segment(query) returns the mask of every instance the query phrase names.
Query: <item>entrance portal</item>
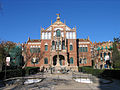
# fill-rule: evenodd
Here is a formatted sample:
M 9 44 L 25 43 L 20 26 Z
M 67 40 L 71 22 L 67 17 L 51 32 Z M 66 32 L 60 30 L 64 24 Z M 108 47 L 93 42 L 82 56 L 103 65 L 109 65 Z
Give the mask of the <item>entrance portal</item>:
M 65 59 L 63 55 L 59 55 L 59 62 L 61 66 L 65 65 Z M 55 66 L 57 63 L 57 56 L 56 54 L 53 58 L 53 65 Z

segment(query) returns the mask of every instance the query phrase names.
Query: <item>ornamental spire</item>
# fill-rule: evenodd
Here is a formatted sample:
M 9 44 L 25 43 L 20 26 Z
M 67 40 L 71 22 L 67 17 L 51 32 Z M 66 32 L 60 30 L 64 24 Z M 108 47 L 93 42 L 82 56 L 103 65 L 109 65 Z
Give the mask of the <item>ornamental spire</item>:
M 57 20 L 60 20 L 60 16 L 59 18 L 60 14 L 56 14 L 57 16 Z
M 28 37 L 28 41 L 30 41 L 30 37 Z
M 89 35 L 87 39 L 89 40 Z

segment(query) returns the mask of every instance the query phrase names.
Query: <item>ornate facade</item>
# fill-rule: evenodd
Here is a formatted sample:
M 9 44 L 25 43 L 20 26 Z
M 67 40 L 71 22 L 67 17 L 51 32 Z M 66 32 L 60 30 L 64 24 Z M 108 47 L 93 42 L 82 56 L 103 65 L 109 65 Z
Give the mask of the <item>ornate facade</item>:
M 95 68 L 100 69 L 107 68 L 111 68 L 111 64 L 112 54 L 112 49 L 113 43 L 109 41 L 110 42 L 104 42 L 100 43 L 102 42 L 97 43 L 93 43 L 94 45 L 94 57 L 95 55 L 94 60 L 95 64 Z
M 27 66 L 34 66 L 34 65 L 38 67 L 42 67 L 49 68 L 50 66 L 55 67 L 59 66 L 59 67 L 63 68 L 62 67 L 69 69 L 77 70 L 77 67 L 80 66 L 91 66 L 91 40 L 90 42 L 89 38 L 85 39 L 77 39 L 76 36 L 76 27 L 72 28 L 72 29 L 69 27 L 64 23 L 60 21 L 60 18 L 58 13 L 57 16 L 57 20 L 46 29 L 42 28 L 41 29 L 41 39 L 39 40 L 34 40 L 29 38 L 26 45 L 26 50 L 28 50 L 27 54 L 25 54 L 23 55 L 27 58 L 25 59 L 27 62 Z M 35 59 L 38 61 L 34 63 L 34 64 L 32 63 L 36 60 Z

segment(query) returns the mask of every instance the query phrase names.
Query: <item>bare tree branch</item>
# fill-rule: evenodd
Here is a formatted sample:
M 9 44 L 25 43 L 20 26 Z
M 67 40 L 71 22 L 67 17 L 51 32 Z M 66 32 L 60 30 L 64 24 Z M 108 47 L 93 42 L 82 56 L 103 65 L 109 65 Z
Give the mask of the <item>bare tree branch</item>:
M 30 48 L 27 48 L 27 45 L 23 45 L 22 48 L 23 46 L 23 50 L 24 62 L 24 66 L 22 68 L 24 69 L 27 65 L 27 63 L 31 60 L 32 60 L 33 57 L 35 57 L 39 58 L 39 61 L 38 62 L 42 59 L 45 52 L 42 52 L 41 49 L 39 53 L 38 49 L 36 53 L 32 53 L 30 52 Z

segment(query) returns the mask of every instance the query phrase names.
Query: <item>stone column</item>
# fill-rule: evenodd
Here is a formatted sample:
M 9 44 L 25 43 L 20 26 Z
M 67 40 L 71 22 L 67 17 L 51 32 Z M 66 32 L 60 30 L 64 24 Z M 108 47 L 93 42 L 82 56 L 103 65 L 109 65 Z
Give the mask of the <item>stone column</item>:
M 57 46 L 57 62 L 56 66 L 60 66 L 59 59 L 59 43 L 60 41 L 58 37 Z
M 65 66 L 68 66 L 67 55 L 65 57 Z

